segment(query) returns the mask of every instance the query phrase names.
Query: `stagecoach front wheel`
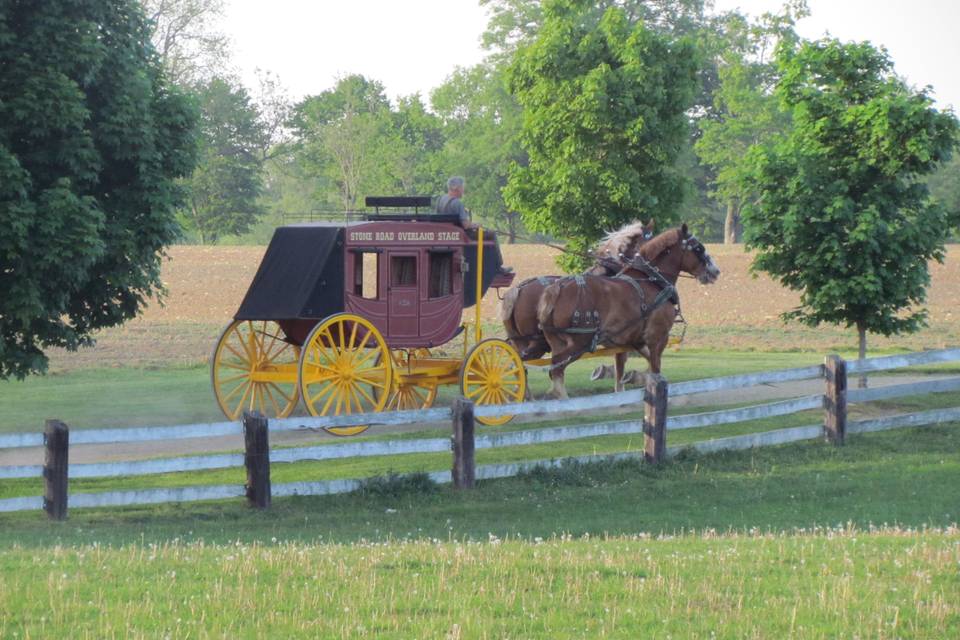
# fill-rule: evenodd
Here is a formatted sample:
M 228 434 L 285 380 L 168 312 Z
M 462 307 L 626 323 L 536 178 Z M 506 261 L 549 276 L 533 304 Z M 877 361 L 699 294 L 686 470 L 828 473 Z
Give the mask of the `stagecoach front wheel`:
M 299 389 L 296 382 L 299 348 L 287 341 L 279 325 L 272 321 L 243 321 L 232 322 L 223 332 L 216 345 L 211 361 L 211 380 L 217 403 L 229 420 L 239 419 L 244 410 L 257 411 L 269 418 L 287 417 L 296 407 L 299 397 Z
M 467 354 L 461 372 L 460 384 L 463 395 L 477 405 L 500 405 L 521 402 L 525 396 L 526 386 L 526 373 L 518 352 L 506 341 L 498 339 L 486 339 L 475 345 Z M 477 421 L 485 425 L 502 425 L 511 420 L 513 415 L 496 415 L 498 416 L 476 417 Z
M 387 402 L 392 380 L 392 362 L 385 340 L 375 326 L 363 317 L 348 313 L 340 313 L 325 319 L 312 330 L 303 345 L 300 359 L 299 378 L 300 391 L 308 412 L 313 416 L 349 415 L 382 411 Z M 343 436 L 355 435 L 367 429 L 367 425 L 325 428 L 330 433 Z

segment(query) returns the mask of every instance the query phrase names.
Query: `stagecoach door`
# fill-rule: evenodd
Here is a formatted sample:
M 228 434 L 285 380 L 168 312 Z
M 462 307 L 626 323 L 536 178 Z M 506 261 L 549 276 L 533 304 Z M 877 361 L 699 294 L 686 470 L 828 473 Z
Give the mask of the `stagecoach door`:
M 418 254 L 413 252 L 389 252 L 389 280 L 387 296 L 388 300 L 388 334 L 392 337 L 413 337 L 419 335 L 419 317 Z

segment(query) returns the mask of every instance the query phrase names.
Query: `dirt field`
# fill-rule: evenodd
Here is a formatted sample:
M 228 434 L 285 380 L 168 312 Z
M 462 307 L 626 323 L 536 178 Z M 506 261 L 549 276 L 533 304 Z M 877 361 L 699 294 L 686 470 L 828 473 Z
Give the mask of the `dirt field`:
M 53 371 L 95 366 L 157 366 L 197 364 L 206 360 L 221 330 L 230 321 L 256 271 L 264 247 L 209 247 L 183 246 L 172 248 L 162 274 L 168 293 L 163 306 L 153 304 L 142 317 L 121 328 L 105 331 L 99 336 L 97 347 L 76 353 L 52 352 L 51 367 Z M 853 349 L 856 343 L 853 330 L 831 327 L 809 329 L 796 324 L 784 325 L 778 316 L 796 305 L 799 297 L 763 276 L 755 278 L 748 273 L 750 258 L 739 246 L 708 245 L 708 250 L 724 273 L 717 284 L 704 287 L 684 278 L 680 283 L 683 312 L 689 324 L 684 345 L 688 347 L 751 350 L 810 350 Z M 960 343 L 957 299 L 960 294 L 960 246 L 951 246 L 946 265 L 931 265 L 932 286 L 928 293 L 931 327 L 915 335 L 888 339 L 870 336 L 870 347 L 938 348 Z M 504 261 L 517 271 L 517 281 L 532 276 L 557 272 L 553 259 L 557 251 L 540 246 L 516 245 L 503 247 Z M 481 306 L 485 321 L 497 323 L 498 299 L 491 292 Z

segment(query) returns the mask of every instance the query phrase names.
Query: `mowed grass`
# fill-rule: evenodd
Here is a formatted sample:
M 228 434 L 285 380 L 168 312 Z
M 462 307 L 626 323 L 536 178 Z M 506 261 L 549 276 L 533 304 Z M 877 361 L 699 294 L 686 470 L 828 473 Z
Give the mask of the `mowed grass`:
M 685 455 L 658 468 L 630 462 L 577 465 L 531 473 L 520 478 L 483 482 L 476 491 L 460 492 L 419 480 L 381 481 L 351 495 L 278 499 L 266 513 L 247 509 L 240 501 L 73 511 L 66 523 L 49 523 L 39 513 L 0 515 L 0 637 L 172 637 L 583 638 L 606 637 L 886 637 L 949 638 L 960 633 L 960 538 L 956 525 L 960 501 L 960 425 L 945 425 L 851 437 L 846 448 L 812 443 L 712 455 Z
M 133 367 L 76 370 L 29 378 L 23 381 L 0 381 L 0 405 L 5 408 L 0 424 L 0 432 L 42 431 L 45 419 L 61 419 L 73 429 L 136 426 L 154 426 L 225 420 L 215 402 L 211 388 L 209 369 L 205 366 L 151 369 Z M 684 350 L 667 353 L 663 370 L 670 381 L 677 381 L 822 363 L 823 355 L 814 353 L 730 352 Z M 589 377 L 595 365 L 612 363 L 612 359 L 604 358 L 578 362 L 568 369 L 567 380 L 571 394 L 605 393 L 613 391 L 613 380 L 590 381 Z M 545 371 L 530 369 L 529 378 L 534 395 L 539 398 L 547 391 L 549 384 Z M 454 387 L 442 387 L 437 404 L 448 404 L 459 391 Z M 646 362 L 633 358 L 628 361 L 631 366 L 646 370 Z
M 279 540 L 348 542 L 424 538 L 485 540 L 491 533 L 499 537 L 545 538 L 562 533 L 577 535 L 673 534 L 692 529 L 742 530 L 756 527 L 778 531 L 851 522 L 863 528 L 871 524 L 947 527 L 960 519 L 960 426 L 954 424 L 850 436 L 848 446 L 838 448 L 816 441 L 745 451 L 703 455 L 686 453 L 658 467 L 633 461 L 568 466 L 529 473 L 519 478 L 481 482 L 475 491 L 458 491 L 417 479 L 374 481 L 365 491 L 337 496 L 278 498 L 266 513 L 248 509 L 242 500 L 101 509 L 72 509 L 67 523 L 52 523 L 39 511 L 0 515 L 0 547 L 15 545 L 164 543 L 175 538 L 223 543 L 240 539 L 245 543 Z
M 17 549 L 0 553 L 0 569 L 5 577 L 0 592 L 0 636 L 104 638 L 173 637 L 376 638 L 622 638 L 653 637 L 836 638 L 950 638 L 960 633 L 960 580 L 956 574 L 960 553 L 956 530 L 925 532 L 899 530 L 863 531 L 845 528 L 798 535 L 717 535 L 711 532 L 655 541 L 645 537 L 557 538 L 533 542 L 489 540 L 479 544 L 439 541 L 347 545 L 269 543 L 216 545 L 177 542 L 155 546 L 55 548 L 43 551 Z

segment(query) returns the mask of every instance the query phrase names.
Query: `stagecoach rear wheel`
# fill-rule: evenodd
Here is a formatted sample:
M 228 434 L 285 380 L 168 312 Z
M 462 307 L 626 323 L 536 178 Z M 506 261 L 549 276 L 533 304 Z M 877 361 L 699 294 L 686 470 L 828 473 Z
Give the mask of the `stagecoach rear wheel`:
M 437 397 L 438 385 L 435 380 L 412 378 L 405 378 L 396 375 L 385 410 L 394 411 L 425 409 L 432 407 Z M 394 372 L 399 374 L 412 372 L 411 360 L 429 358 L 431 354 L 428 348 L 420 348 L 412 350 L 392 350 Z
M 272 321 L 243 321 L 232 322 L 220 336 L 211 359 L 211 380 L 217 403 L 229 420 L 239 419 L 244 410 L 258 411 L 269 418 L 287 417 L 295 408 L 299 399 L 299 388 L 296 381 L 299 348 L 287 341 L 279 325 Z
M 363 317 L 348 313 L 341 313 L 326 318 L 313 329 L 304 343 L 300 359 L 299 378 L 300 391 L 308 412 L 313 416 L 349 415 L 382 411 L 387 404 L 393 375 L 391 358 L 384 338 L 374 325 Z M 366 430 L 368 425 L 325 428 L 329 433 L 341 436 L 355 435 Z
M 498 339 L 486 339 L 475 345 L 467 354 L 461 372 L 460 385 L 463 395 L 477 405 L 500 405 L 521 402 L 525 396 L 526 386 L 526 373 L 518 352 L 506 341 Z M 505 424 L 512 419 L 513 415 L 501 415 L 475 418 L 482 424 L 492 426 Z

